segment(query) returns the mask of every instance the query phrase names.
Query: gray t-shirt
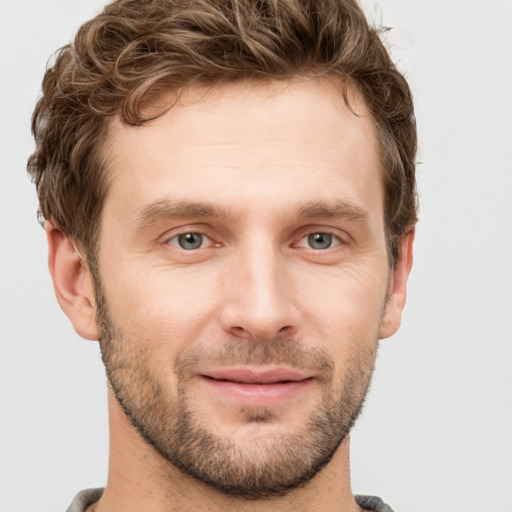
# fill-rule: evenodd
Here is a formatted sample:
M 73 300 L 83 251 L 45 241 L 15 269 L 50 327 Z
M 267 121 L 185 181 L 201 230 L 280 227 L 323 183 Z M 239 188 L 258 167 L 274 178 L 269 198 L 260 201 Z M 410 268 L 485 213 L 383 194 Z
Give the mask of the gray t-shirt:
M 79 492 L 67 510 L 67 512 L 85 512 L 86 509 L 94 503 L 99 500 L 103 492 L 103 488 L 98 488 L 96 489 L 87 489 Z M 393 512 L 390 506 L 384 503 L 380 498 L 372 496 L 365 496 L 357 495 L 355 498 L 358 505 L 365 510 L 375 512 Z

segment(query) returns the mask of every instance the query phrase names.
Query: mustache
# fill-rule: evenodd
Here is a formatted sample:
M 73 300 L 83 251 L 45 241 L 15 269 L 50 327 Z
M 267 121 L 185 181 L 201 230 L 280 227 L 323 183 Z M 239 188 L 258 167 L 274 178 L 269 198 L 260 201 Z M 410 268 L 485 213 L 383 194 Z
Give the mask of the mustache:
M 178 356 L 174 366 L 176 374 L 180 380 L 186 380 L 192 377 L 200 369 L 209 366 L 252 366 L 283 365 L 299 370 L 313 372 L 320 381 L 332 381 L 334 373 L 334 360 L 332 356 L 318 347 L 308 347 L 296 339 L 281 337 L 275 337 L 269 340 L 257 342 L 235 339 L 225 342 L 191 347 Z

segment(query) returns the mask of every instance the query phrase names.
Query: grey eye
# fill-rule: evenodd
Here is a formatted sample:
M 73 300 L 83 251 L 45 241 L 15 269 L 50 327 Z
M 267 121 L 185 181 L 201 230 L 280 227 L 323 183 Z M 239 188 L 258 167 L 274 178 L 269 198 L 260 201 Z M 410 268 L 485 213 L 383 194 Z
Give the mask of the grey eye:
M 188 250 L 192 250 L 197 249 L 201 247 L 203 243 L 203 235 L 199 233 L 187 233 L 178 235 L 177 240 L 179 246 L 183 249 Z
M 332 234 L 324 233 L 315 233 L 308 235 L 307 240 L 310 247 L 318 250 L 327 249 L 331 247 L 333 240 Z

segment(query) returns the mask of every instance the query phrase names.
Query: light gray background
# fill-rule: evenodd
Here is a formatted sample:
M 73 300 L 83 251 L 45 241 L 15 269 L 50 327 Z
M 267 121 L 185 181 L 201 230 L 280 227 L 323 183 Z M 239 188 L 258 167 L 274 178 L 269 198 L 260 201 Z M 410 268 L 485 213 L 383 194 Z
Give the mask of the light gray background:
M 383 342 L 372 389 L 363 417 L 353 433 L 353 491 L 381 495 L 400 512 L 512 512 L 512 17 L 512 0 L 373 0 L 364 5 L 377 22 L 396 28 L 386 37 L 400 68 L 407 74 L 415 94 L 421 146 L 418 173 L 421 196 L 421 221 L 418 226 L 415 261 L 403 326 L 398 335 Z M 43 232 L 36 222 L 36 196 L 24 169 L 33 145 L 29 132 L 29 122 L 48 55 L 71 38 L 79 25 L 102 6 L 101 0 L 0 0 L 1 325 L 0 370 L 0 512 L 64 511 L 77 490 L 105 484 L 108 446 L 105 379 L 96 344 L 79 339 L 56 303 L 46 267 L 46 250 Z

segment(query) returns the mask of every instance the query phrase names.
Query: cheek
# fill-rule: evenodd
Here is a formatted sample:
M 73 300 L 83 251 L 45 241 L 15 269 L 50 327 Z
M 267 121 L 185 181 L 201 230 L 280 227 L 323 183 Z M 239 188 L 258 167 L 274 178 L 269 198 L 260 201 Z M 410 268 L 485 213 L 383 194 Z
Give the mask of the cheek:
M 178 351 L 200 337 L 207 323 L 213 317 L 217 298 L 213 280 L 203 272 L 194 272 L 189 269 L 170 269 L 164 266 L 149 269 L 139 270 L 133 265 L 129 270 L 122 265 L 118 265 L 118 271 L 110 274 L 104 283 L 108 303 L 115 322 L 126 334 L 138 335 L 152 343 L 156 350 L 157 344 L 165 344 L 168 351 L 168 344 L 171 343 Z
M 365 373 L 371 372 L 378 344 L 387 287 L 387 268 L 383 267 L 382 272 L 373 272 L 346 268 L 342 271 L 331 269 L 328 276 L 324 277 L 321 291 L 316 287 L 309 286 L 307 305 L 303 310 L 304 340 L 309 339 L 329 352 L 335 360 L 338 379 L 343 383 L 350 372 L 350 367 L 357 362 L 361 369 L 366 368 Z
M 345 333 L 374 326 L 381 320 L 388 283 L 388 269 L 383 265 L 377 268 L 376 266 L 346 265 L 342 267 L 324 268 L 309 275 L 303 272 L 297 274 L 301 283 L 298 288 L 303 299 L 303 313 L 313 322 L 315 318 L 328 329 Z

